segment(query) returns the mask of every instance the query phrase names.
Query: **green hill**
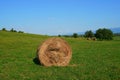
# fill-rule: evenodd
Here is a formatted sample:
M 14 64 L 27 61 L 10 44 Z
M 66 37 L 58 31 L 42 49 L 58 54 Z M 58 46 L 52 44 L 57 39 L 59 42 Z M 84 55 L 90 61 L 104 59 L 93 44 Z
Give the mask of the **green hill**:
M 35 62 L 36 52 L 36 50 L 39 45 L 40 44 L 49 37 L 47 36 L 38 35 L 21 33 L 10 32 L 0 31 L 0 80 L 120 80 L 120 37 L 115 37 L 114 40 L 110 41 L 90 41 L 80 38 L 75 39 L 73 38 L 63 38 L 69 43 L 72 48 L 73 56 L 72 54 L 72 59 L 68 67 L 46 67 L 39 65 Z

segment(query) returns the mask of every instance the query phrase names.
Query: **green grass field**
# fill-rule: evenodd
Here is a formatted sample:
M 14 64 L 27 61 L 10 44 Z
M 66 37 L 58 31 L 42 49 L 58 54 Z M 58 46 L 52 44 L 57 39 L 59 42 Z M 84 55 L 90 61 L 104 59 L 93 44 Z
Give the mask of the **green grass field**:
M 69 65 L 65 67 L 46 67 L 36 64 L 35 60 L 36 54 L 36 50 L 39 45 L 40 44 L 49 37 L 48 36 L 44 36 L 31 34 L 26 34 L 10 32 L 4 32 L 0 31 L 0 80 L 120 80 L 120 37 L 115 37 L 114 40 L 110 41 L 89 41 L 82 38 L 76 38 L 78 39 L 72 38 L 63 38 L 69 43 L 72 48 L 72 51 L 73 53 L 71 61 Z

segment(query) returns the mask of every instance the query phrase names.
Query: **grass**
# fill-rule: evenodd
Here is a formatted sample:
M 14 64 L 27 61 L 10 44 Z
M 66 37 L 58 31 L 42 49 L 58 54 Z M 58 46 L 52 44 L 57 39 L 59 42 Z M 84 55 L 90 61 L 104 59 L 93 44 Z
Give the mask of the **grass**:
M 26 34 L 10 32 L 4 32 L 0 31 L 0 80 L 120 80 L 120 37 L 115 37 L 115 39 L 111 41 L 89 41 L 82 38 L 76 38 L 78 39 L 70 38 L 63 38 L 69 43 L 72 48 L 73 56 L 72 54 L 72 59 L 69 65 L 70 66 L 62 67 L 54 67 L 56 66 L 50 67 L 46 67 L 36 64 L 34 61 L 36 54 L 36 50 L 39 45 L 40 44 L 49 37 L 47 36 L 38 35 L 30 34 Z

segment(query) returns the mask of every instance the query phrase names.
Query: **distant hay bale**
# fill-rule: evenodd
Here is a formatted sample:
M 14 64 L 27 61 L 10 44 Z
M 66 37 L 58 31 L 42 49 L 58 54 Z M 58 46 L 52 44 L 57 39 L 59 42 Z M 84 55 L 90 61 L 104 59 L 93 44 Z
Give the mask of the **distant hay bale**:
M 72 52 L 70 47 L 68 43 L 64 40 L 60 38 L 51 38 L 43 42 L 41 46 L 39 46 L 37 52 L 38 50 L 37 55 L 39 60 L 42 65 L 47 66 L 67 66 L 69 63 L 72 56 Z

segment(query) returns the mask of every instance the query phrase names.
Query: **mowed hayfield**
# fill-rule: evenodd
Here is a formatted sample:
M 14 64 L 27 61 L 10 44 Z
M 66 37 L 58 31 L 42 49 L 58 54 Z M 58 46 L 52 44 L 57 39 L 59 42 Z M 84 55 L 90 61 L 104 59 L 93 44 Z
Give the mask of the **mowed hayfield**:
M 41 65 L 38 64 L 35 58 L 36 56 L 36 51 L 38 46 L 45 40 L 51 37 L 47 36 L 45 36 L 32 34 L 20 33 L 10 32 L 6 32 L 0 31 L 0 80 L 120 80 L 120 37 L 114 37 L 114 40 L 110 41 L 97 41 L 87 40 L 83 38 L 64 38 L 70 45 L 72 49 L 72 58 L 69 65 L 65 67 L 54 67 L 56 66 L 49 67 L 45 67 Z

